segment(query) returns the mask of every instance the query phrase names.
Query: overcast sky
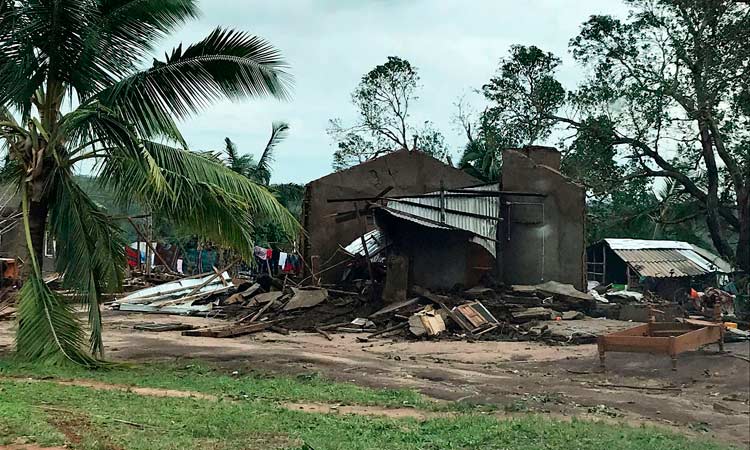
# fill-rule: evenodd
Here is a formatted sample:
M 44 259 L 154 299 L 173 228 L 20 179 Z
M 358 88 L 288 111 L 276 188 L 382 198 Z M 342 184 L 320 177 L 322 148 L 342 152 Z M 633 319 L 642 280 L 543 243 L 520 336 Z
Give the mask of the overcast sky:
M 483 104 L 481 97 L 471 93 L 489 79 L 511 44 L 536 45 L 561 57 L 564 61 L 558 77 L 570 89 L 582 75 L 567 53 L 567 43 L 590 14 L 623 14 L 625 10 L 619 0 L 533 0 L 521 1 L 499 0 L 281 0 L 277 1 L 233 0 L 202 0 L 202 19 L 185 26 L 162 46 L 165 51 L 179 42 L 189 44 L 202 38 L 217 26 L 238 28 L 266 38 L 282 52 L 295 79 L 291 101 L 249 100 L 238 103 L 224 102 L 183 123 L 181 128 L 192 149 L 215 150 L 222 148 L 224 136 L 229 136 L 243 153 L 260 154 L 270 133 L 271 123 L 276 120 L 287 121 L 291 127 L 289 138 L 277 147 L 272 182 L 307 182 L 330 173 L 334 148 L 326 130 L 329 119 L 339 117 L 348 124 L 356 117 L 349 95 L 363 74 L 393 55 L 408 59 L 420 72 L 422 88 L 413 111 L 415 123 L 430 119 L 443 132 L 453 154 L 458 155 L 465 140 L 454 124 L 455 102 L 464 95 L 479 109 Z

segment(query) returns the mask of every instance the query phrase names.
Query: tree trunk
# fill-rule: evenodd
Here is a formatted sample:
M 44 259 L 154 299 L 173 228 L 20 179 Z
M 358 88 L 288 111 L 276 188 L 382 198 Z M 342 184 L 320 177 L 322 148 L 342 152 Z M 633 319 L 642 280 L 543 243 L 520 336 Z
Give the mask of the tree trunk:
M 34 254 L 41 270 L 43 270 L 46 223 L 49 210 L 48 201 L 44 200 L 40 202 L 29 201 L 29 225 L 32 245 L 34 250 Z
M 736 255 L 736 263 L 739 269 L 750 275 L 750 186 L 746 186 L 736 192 L 738 209 L 738 218 L 740 223 L 739 232 Z
M 734 259 L 734 251 L 724 238 L 720 222 L 718 191 L 719 183 L 719 175 L 714 152 L 712 140 L 709 131 L 708 126 L 703 120 L 699 120 L 698 124 L 700 133 L 700 137 L 703 153 L 703 158 L 706 165 L 708 182 L 708 186 L 706 200 L 706 219 L 708 230 L 715 248 L 720 255 L 725 258 Z

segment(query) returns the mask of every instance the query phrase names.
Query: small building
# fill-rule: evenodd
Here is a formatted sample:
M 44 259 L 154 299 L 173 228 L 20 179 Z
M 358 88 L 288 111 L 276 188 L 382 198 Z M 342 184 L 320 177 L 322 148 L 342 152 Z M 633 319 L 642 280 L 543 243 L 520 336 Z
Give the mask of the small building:
M 602 284 L 621 284 L 632 290 L 647 290 L 669 300 L 679 301 L 689 293 L 690 288 L 701 290 L 706 287 L 720 285 L 723 277 L 733 272 L 730 264 L 710 251 L 689 243 L 680 241 L 608 238 L 588 246 L 587 251 L 587 277 L 589 281 L 595 281 Z
M 584 243 L 585 189 L 559 173 L 560 155 L 553 147 L 527 147 L 522 149 L 507 150 L 503 155 L 502 183 L 476 184 L 460 188 L 443 187 L 429 192 L 366 199 L 374 216 L 380 234 L 366 236 L 368 250 L 371 255 L 376 252 L 398 257 L 402 262 L 388 268 L 388 275 L 397 270 L 407 270 L 409 283 L 436 289 L 467 288 L 492 279 L 507 284 L 536 284 L 551 280 L 572 285 L 581 290 L 585 287 L 585 247 Z M 347 253 L 362 255 L 362 243 L 347 241 Z
M 302 255 L 307 266 L 315 272 L 328 268 L 321 276 L 323 282 L 337 282 L 344 271 L 343 265 L 331 267 L 347 258 L 340 249 L 367 231 L 376 229 L 370 214 L 363 215 L 360 220 L 350 214 L 355 203 L 359 209 L 367 206 L 366 199 L 375 197 L 387 189 L 390 196 L 421 194 L 437 190 L 442 186 L 449 189 L 479 184 L 481 181 L 422 152 L 417 151 L 399 150 L 341 171 L 335 172 L 306 184 L 303 204 L 302 223 L 305 233 L 302 238 Z M 363 198 L 360 202 L 335 202 L 343 198 Z

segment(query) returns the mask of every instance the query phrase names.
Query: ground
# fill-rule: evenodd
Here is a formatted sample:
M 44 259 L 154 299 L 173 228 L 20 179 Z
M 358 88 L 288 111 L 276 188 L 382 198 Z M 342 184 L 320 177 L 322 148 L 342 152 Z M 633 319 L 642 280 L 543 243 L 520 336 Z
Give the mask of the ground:
M 745 360 L 750 352 L 749 343 L 727 343 L 728 353 L 720 354 L 713 346 L 680 356 L 676 373 L 670 370 L 669 358 L 648 355 L 614 354 L 608 356 L 606 372 L 600 372 L 594 345 L 554 346 L 536 342 L 396 341 L 389 338 L 360 343 L 356 334 L 334 334 L 332 342 L 317 334 L 293 333 L 288 336 L 266 333 L 228 339 L 184 337 L 177 332 L 152 333 L 133 330 L 133 325 L 140 322 L 179 322 L 210 326 L 220 322 L 210 319 L 108 312 L 105 316 L 105 342 L 110 360 L 190 366 L 192 361 L 206 362 L 225 374 L 266 373 L 299 377 L 317 377 L 372 388 L 407 389 L 375 401 L 315 394 L 275 398 L 288 413 L 343 417 L 382 416 L 408 424 L 447 421 L 449 428 L 464 419 L 464 413 L 480 411 L 492 417 L 533 413 L 566 421 L 572 417 L 638 426 L 644 424 L 698 439 L 745 448 L 750 447 L 750 417 L 747 410 L 750 397 L 750 364 Z M 18 390 L 15 397 L 49 395 L 44 386 L 67 379 L 64 389 L 83 389 L 115 395 L 125 389 L 131 394 L 147 396 L 161 395 L 161 401 L 210 401 L 216 393 L 200 383 L 188 391 L 183 384 L 161 383 L 153 375 L 142 380 L 111 377 L 96 382 L 79 380 L 100 377 L 77 374 L 61 377 L 53 373 L 47 381 L 19 384 L 17 376 L 35 375 L 10 368 L 1 383 L 0 397 L 8 389 Z M 0 352 L 12 348 L 12 322 L 0 322 Z M 291 438 L 281 426 L 278 439 L 270 448 L 300 448 L 299 437 Z M 173 389 L 177 394 L 138 392 L 123 386 L 133 384 L 146 387 Z M 59 430 L 74 429 L 75 415 L 53 425 Z M 419 391 L 431 404 L 423 405 L 402 392 Z M 392 448 L 423 448 L 419 442 L 406 439 L 411 444 Z M 339 448 L 331 443 L 318 443 L 311 448 Z M 456 448 L 484 448 L 465 444 L 449 443 Z M 351 428 L 352 422 L 337 423 L 337 427 Z M 354 443 L 349 441 L 350 448 L 371 448 Z M 210 398 L 194 397 L 198 390 Z M 194 395 L 187 400 L 172 395 Z M 98 422 L 90 417 L 81 420 Z

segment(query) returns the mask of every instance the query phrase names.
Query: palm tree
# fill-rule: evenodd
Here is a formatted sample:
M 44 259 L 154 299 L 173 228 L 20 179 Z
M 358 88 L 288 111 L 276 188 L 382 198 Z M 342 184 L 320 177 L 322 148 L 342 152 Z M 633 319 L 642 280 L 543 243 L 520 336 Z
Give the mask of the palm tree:
M 272 125 L 271 135 L 258 162 L 256 163 L 252 154 L 239 155 L 236 145 L 231 141 L 229 137 L 225 137 L 225 156 L 226 162 L 230 169 L 252 180 L 257 183 L 265 186 L 269 186 L 271 175 L 271 168 L 270 166 L 273 161 L 273 151 L 277 144 L 284 140 L 288 136 L 289 126 L 286 122 L 274 122 Z
M 217 28 L 204 39 L 184 48 L 180 45 L 144 70 L 155 41 L 198 14 L 196 0 L 0 0 L 0 140 L 6 159 L 0 182 L 13 182 L 22 196 L 23 232 L 29 252 L 30 272 L 19 294 L 17 344 L 20 355 L 34 359 L 94 364 L 102 354 L 100 295 L 119 288 L 125 264 L 123 235 L 110 216 L 88 197 L 72 176 L 82 163 L 93 164 L 99 183 L 114 190 L 121 203 L 138 202 L 145 208 L 168 218 L 181 228 L 220 244 L 232 247 L 249 258 L 252 254 L 252 228 L 255 220 L 273 219 L 290 233 L 296 232 L 298 224 L 265 188 L 228 169 L 216 155 L 189 151 L 176 123 L 217 100 L 270 96 L 286 99 L 291 81 L 279 52 L 265 40 L 241 31 Z M 57 241 L 57 271 L 63 274 L 63 286 L 74 290 L 88 310 L 91 355 L 85 348 L 85 336 L 71 306 L 43 283 L 40 266 L 46 229 Z

